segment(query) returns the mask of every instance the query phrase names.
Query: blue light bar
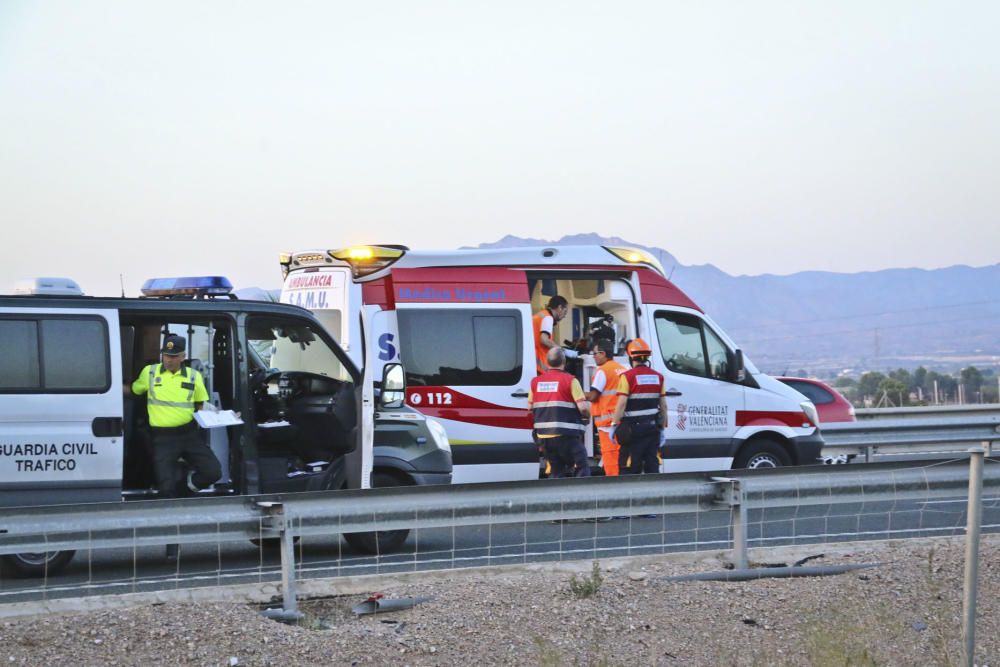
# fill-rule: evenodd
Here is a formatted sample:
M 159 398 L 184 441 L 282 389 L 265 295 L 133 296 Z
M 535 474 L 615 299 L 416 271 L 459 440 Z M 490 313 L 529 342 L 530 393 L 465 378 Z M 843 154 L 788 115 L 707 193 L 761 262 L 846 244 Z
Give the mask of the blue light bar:
M 232 292 L 233 287 L 230 281 L 222 276 L 191 276 L 187 277 L 165 278 L 155 278 L 147 280 L 143 285 L 141 289 L 142 294 L 146 296 L 209 295 L 226 295 Z

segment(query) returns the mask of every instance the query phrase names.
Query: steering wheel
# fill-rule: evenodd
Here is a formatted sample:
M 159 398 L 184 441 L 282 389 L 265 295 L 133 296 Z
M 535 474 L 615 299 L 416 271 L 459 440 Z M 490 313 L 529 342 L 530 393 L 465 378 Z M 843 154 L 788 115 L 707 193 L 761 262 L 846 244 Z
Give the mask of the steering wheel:
M 258 369 L 250 371 L 249 384 L 251 394 L 258 397 L 266 395 L 267 391 L 266 389 L 273 379 L 280 375 L 281 371 L 274 369 Z
M 674 353 L 665 363 L 667 369 L 672 370 L 670 371 L 678 372 L 682 366 L 679 361 L 681 355 Z

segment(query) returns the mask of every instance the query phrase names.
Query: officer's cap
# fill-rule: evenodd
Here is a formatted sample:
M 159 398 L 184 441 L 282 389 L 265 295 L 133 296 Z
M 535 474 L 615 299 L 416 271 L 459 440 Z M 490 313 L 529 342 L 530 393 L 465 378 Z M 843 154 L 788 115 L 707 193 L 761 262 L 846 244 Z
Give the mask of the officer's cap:
M 186 347 L 186 343 L 184 338 L 178 335 L 170 334 L 165 338 L 162 350 L 161 351 L 164 355 L 171 356 L 177 356 L 185 353 Z

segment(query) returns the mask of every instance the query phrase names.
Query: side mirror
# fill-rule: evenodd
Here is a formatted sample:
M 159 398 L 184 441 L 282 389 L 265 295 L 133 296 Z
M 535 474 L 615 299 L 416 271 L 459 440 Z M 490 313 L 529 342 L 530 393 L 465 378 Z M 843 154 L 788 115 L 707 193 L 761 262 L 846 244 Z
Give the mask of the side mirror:
M 404 370 L 402 365 L 397 363 L 393 363 L 384 365 L 382 374 L 381 387 L 378 400 L 381 408 L 397 408 L 403 405 L 405 398 L 405 390 L 406 386 Z
M 736 348 L 734 355 L 734 362 L 732 372 L 733 382 L 742 383 L 746 380 L 746 372 L 742 350 Z

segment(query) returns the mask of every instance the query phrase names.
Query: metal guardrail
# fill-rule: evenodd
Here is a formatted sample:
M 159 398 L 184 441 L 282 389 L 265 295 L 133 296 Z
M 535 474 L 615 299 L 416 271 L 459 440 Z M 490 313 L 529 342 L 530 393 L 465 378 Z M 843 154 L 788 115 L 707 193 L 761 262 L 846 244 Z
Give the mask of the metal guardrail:
M 925 467 L 906 468 L 889 464 L 865 466 L 821 466 L 772 470 L 728 471 L 721 478 L 701 473 L 397 488 L 249 497 L 190 499 L 8 509 L 0 523 L 0 554 L 163 545 L 169 543 L 211 543 L 227 540 L 280 538 L 285 606 L 279 614 L 296 615 L 293 541 L 297 536 L 326 535 L 400 529 L 418 529 L 490 524 L 517 524 L 550 520 L 714 511 L 730 511 L 735 566 L 747 565 L 747 511 L 754 509 L 943 498 L 965 495 L 969 482 L 969 466 L 964 460 Z M 985 489 L 1000 489 L 1000 466 L 990 466 L 984 478 Z
M 963 452 L 973 445 L 981 445 L 991 454 L 993 443 L 1000 442 L 1000 414 L 988 413 L 968 416 L 926 418 L 922 419 L 909 418 L 883 419 L 854 422 L 832 423 L 820 426 L 824 443 L 823 456 L 834 456 L 843 454 L 863 456 L 867 462 L 879 454 L 909 454 L 951 452 Z
M 856 416 L 858 420 L 895 419 L 913 419 L 984 415 L 1000 415 L 1000 404 L 965 404 L 963 405 L 935 405 L 908 407 L 876 408 L 860 408 L 856 410 Z

